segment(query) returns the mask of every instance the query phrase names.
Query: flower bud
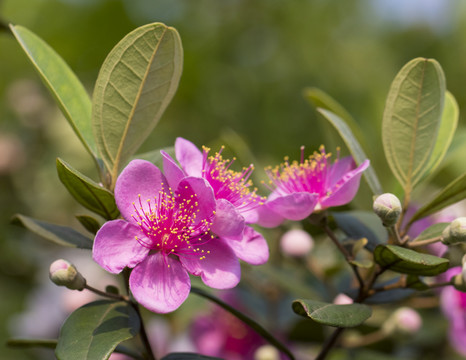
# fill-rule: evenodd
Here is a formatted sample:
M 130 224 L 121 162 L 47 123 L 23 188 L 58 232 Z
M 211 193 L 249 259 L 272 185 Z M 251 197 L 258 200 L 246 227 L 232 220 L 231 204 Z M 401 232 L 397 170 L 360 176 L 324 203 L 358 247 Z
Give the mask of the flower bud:
M 392 314 L 385 324 L 384 327 L 387 332 L 392 333 L 397 332 L 403 334 L 413 334 L 417 332 L 421 328 L 422 324 L 422 319 L 418 312 L 411 308 L 407 307 L 401 307 Z
M 446 227 L 442 233 L 442 243 L 446 245 L 451 245 L 466 242 L 466 217 L 460 217 L 453 221 L 450 225 Z
M 254 354 L 254 360 L 280 360 L 280 355 L 277 349 L 271 345 L 263 345 L 256 350 Z
M 397 222 L 402 211 L 402 207 L 400 202 L 398 198 L 394 195 L 390 193 L 384 193 L 376 198 L 373 204 L 373 209 L 376 214 L 380 217 L 382 221 L 384 226 L 389 227 L 394 226 Z
M 65 286 L 69 289 L 82 291 L 86 285 L 86 281 L 82 275 L 77 271 L 76 267 L 67 261 L 62 259 L 60 259 L 55 261 L 51 264 L 49 272 L 49 276 L 52 282 L 59 286 Z
M 333 303 L 337 305 L 342 305 L 351 304 L 354 302 L 353 299 L 346 295 L 347 294 L 340 293 L 334 298 Z
M 459 291 L 464 292 L 466 292 L 466 283 L 464 275 L 464 266 L 463 269 L 461 273 L 456 275 L 451 278 L 451 282 L 454 288 Z
M 283 252 L 288 255 L 298 257 L 307 255 L 313 248 L 314 242 L 312 238 L 306 231 L 299 229 L 293 229 L 286 232 L 282 237 L 280 241 L 280 245 Z

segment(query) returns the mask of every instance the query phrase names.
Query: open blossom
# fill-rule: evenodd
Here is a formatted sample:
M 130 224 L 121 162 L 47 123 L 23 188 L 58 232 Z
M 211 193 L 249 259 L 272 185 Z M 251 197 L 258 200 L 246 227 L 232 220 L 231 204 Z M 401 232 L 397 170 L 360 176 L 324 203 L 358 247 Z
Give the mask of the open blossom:
M 267 168 L 266 172 L 270 180 L 269 185 L 272 191 L 264 207 L 260 209 L 260 225 L 273 227 L 279 224 L 285 219 L 299 221 L 309 216 L 312 212 L 346 204 L 354 198 L 358 189 L 362 173 L 369 165 L 369 160 L 365 160 L 357 167 L 352 157 L 337 158 L 333 164 L 330 161 L 331 154 L 327 154 L 323 146 L 306 160 L 304 157 L 304 147 L 301 147 L 301 160 L 290 162 L 286 158 L 284 163 L 274 168 Z
M 179 307 L 190 293 L 189 273 L 200 277 L 206 285 L 219 289 L 233 288 L 240 280 L 240 264 L 234 250 L 222 239 L 212 234 L 211 228 L 215 213 L 216 202 L 211 188 L 203 178 L 185 177 L 173 187 L 158 168 L 150 162 L 134 159 L 123 171 L 117 179 L 115 190 L 116 203 L 124 220 L 115 220 L 105 223 L 96 236 L 93 249 L 93 258 L 98 264 L 111 273 L 119 273 L 126 267 L 133 268 L 129 280 L 130 289 L 137 301 L 150 310 L 159 313 L 167 313 Z M 240 253 L 243 245 L 241 241 L 237 241 Z
M 252 165 L 238 173 L 230 168 L 233 162 L 225 159 L 221 156 L 221 151 L 209 157 L 210 150 L 204 147 L 202 152 L 191 142 L 182 138 L 177 138 L 175 145 L 176 157 L 181 167 L 166 153 L 162 151 L 164 162 L 164 172 L 171 187 L 175 188 L 179 182 L 186 178 L 200 178 L 207 182 L 212 190 L 216 202 L 215 213 L 211 227 L 211 231 L 223 239 L 235 252 L 238 258 L 251 264 L 258 265 L 265 263 L 269 256 L 267 243 L 263 237 L 251 227 L 246 225 L 257 222 L 258 218 L 257 208 L 261 206 L 264 199 L 256 194 L 256 190 L 251 188 L 252 184 L 249 178 L 253 170 Z

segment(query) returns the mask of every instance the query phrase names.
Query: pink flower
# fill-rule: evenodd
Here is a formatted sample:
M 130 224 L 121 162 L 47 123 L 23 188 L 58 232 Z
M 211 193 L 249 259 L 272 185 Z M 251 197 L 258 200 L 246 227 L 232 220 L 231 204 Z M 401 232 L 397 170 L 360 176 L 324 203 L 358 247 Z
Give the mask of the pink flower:
M 286 219 L 297 221 L 302 220 L 309 216 L 312 212 L 346 204 L 354 198 L 358 189 L 362 173 L 369 165 L 369 160 L 366 160 L 357 167 L 352 157 L 347 157 L 335 160 L 333 164 L 329 163 L 331 154 L 326 154 L 322 145 L 319 153 L 315 152 L 308 159 L 304 159 L 304 147 L 301 148 L 301 160 L 290 163 L 287 158 L 284 163 L 277 167 L 265 169 L 270 180 L 269 184 L 272 191 L 266 203 L 266 207 L 260 208 L 260 225 L 272 227 L 276 226 Z
M 211 230 L 225 241 L 233 250 L 238 258 L 251 264 L 258 265 L 265 263 L 269 255 L 267 243 L 260 233 L 256 232 L 252 227 L 245 225 L 257 222 L 258 218 L 257 209 L 264 199 L 258 196 L 255 189 L 250 189 L 252 185 L 249 179 L 253 169 L 252 165 L 241 172 L 236 172 L 230 169 L 233 161 L 222 159 L 221 151 L 213 156 L 209 156 L 209 149 L 204 147 L 202 152 L 191 142 L 182 138 L 177 138 L 175 145 L 176 157 L 180 164 L 181 169 L 167 153 L 162 151 L 164 163 L 164 172 L 171 187 L 176 188 L 177 184 L 187 177 L 202 179 L 207 182 L 212 190 L 216 202 L 215 213 Z
M 216 202 L 211 188 L 203 178 L 186 177 L 177 182 L 176 187 L 170 187 L 170 183 L 156 166 L 149 162 L 141 160 L 133 160 L 123 171 L 117 179 L 115 190 L 115 200 L 124 220 L 115 220 L 105 223 L 96 236 L 93 249 L 93 258 L 98 264 L 111 273 L 119 273 L 126 267 L 133 268 L 129 281 L 130 288 L 136 300 L 151 311 L 162 313 L 170 312 L 178 308 L 188 296 L 190 291 L 189 273 L 200 277 L 206 285 L 219 289 L 233 288 L 240 280 L 240 265 L 234 250 L 228 245 L 227 241 L 213 235 L 210 231 L 214 217 Z M 240 240 L 238 248 L 244 245 Z
M 466 293 L 457 290 L 452 286 L 447 286 L 442 289 L 440 298 L 441 306 L 443 312 L 449 321 L 449 340 L 451 344 L 455 349 L 458 352 L 464 356 L 466 356 Z M 442 277 L 448 280 L 455 275 L 461 273 L 461 267 L 455 267 L 448 270 Z

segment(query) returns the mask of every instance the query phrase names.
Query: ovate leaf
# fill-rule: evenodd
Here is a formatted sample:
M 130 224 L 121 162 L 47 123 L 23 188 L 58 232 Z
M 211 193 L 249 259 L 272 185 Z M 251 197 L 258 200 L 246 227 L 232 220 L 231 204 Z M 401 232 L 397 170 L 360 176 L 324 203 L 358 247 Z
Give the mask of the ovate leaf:
M 448 268 L 449 264 L 449 260 L 444 258 L 440 258 L 432 255 L 420 253 L 416 251 L 409 249 L 393 245 L 378 245 L 374 252 L 374 260 L 380 265 L 393 271 L 407 274 L 427 276 L 434 276 L 445 272 Z
M 131 305 L 125 302 L 119 301 L 119 302 L 103 300 L 90 303 L 83 306 L 72 313 L 66 320 L 61 329 L 58 343 L 55 352 L 58 360 L 77 359 L 87 360 L 100 359 L 108 359 L 118 344 L 133 337 L 139 332 L 140 324 L 139 316 Z
M 130 33 L 119 42 L 108 55 L 99 73 L 93 96 L 93 107 L 92 120 L 98 148 L 106 166 L 115 181 L 119 169 L 137 150 L 154 128 L 176 91 L 180 78 L 182 70 L 183 53 L 180 39 L 177 30 L 160 23 L 153 23 L 138 28 Z
M 402 68 L 393 81 L 387 98 L 382 125 L 382 139 L 386 158 L 393 173 L 404 189 L 405 193 L 409 194 L 417 182 L 426 174 L 431 155 L 435 146 L 444 105 L 445 79 L 442 69 L 436 60 L 430 59 L 418 58 L 411 61 Z
M 420 208 L 413 216 L 408 223 L 412 223 L 417 220 L 425 217 L 443 209 L 444 208 L 466 198 L 466 173 L 456 179 L 448 185 L 434 197 L 434 199 Z
M 119 215 L 119 211 L 116 205 L 113 193 L 96 183 L 92 180 L 71 167 L 71 166 L 57 157 L 57 170 L 59 178 L 73 197 L 83 206 L 109 220 L 115 219 Z
M 413 240 L 414 242 L 419 241 L 421 241 L 431 239 L 442 235 L 443 230 L 451 223 L 437 223 L 433 225 L 424 230 L 420 235 Z
M 76 217 L 83 227 L 91 233 L 96 234 L 98 230 L 99 230 L 101 226 L 99 222 L 94 218 L 90 216 L 86 215 L 77 215 Z
M 292 307 L 294 312 L 301 316 L 309 318 L 319 323 L 326 325 L 337 327 L 354 327 L 360 325 L 372 315 L 372 309 L 367 305 L 356 303 L 352 304 L 338 305 L 319 301 L 298 299 L 293 302 Z
M 89 153 L 95 158 L 97 152 L 91 124 L 91 102 L 90 98 L 82 84 L 73 72 L 61 57 L 46 43 L 42 39 L 26 28 L 19 26 L 10 25 L 11 30 L 24 51 L 39 74 L 43 82 L 48 88 L 71 126 Z
M 74 247 L 85 249 L 92 249 L 93 241 L 87 237 L 73 229 L 65 226 L 57 225 L 31 218 L 23 215 L 18 214 L 13 217 L 12 222 L 13 224 L 21 226 L 29 230 L 45 239 L 53 242 L 61 246 Z
M 358 165 L 368 158 L 359 143 L 356 139 L 348 125 L 337 115 L 327 110 L 320 108 L 318 108 L 319 113 L 332 124 L 341 136 L 352 155 L 355 161 Z M 363 173 L 363 177 L 364 176 L 370 188 L 374 195 L 378 195 L 383 193 L 383 191 L 379 180 L 375 172 L 370 165 Z
M 426 176 L 434 172 L 444 158 L 451 143 L 457 127 L 459 115 L 459 109 L 455 98 L 448 90 L 445 95 L 445 101 L 442 115 L 437 139 L 428 164 L 427 165 Z

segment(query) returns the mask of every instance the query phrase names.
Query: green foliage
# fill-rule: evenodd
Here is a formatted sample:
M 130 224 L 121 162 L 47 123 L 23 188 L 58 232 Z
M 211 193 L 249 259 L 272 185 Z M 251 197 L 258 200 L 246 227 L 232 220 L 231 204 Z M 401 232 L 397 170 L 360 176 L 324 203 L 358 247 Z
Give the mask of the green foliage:
M 298 299 L 294 301 L 292 305 L 293 311 L 297 314 L 311 319 L 322 324 L 337 327 L 354 327 L 360 325 L 372 315 L 372 309 L 367 305 L 356 303 L 352 304 L 338 305 L 319 301 Z
M 364 152 L 361 146 L 351 131 L 349 127 L 340 117 L 333 113 L 325 109 L 319 108 L 318 110 L 322 115 L 326 119 L 332 124 L 339 133 L 342 138 L 353 156 L 357 164 L 361 163 L 368 158 Z M 380 182 L 375 172 L 372 167 L 368 167 L 363 173 L 363 177 L 364 176 L 368 184 L 374 195 L 382 194 L 383 192 Z
M 416 251 L 393 245 L 378 245 L 374 252 L 374 260 L 380 265 L 393 271 L 407 274 L 427 276 L 433 276 L 438 275 L 448 270 L 449 260 L 444 258 L 440 258 L 432 255 L 420 253 Z
M 385 155 L 391 170 L 403 188 L 405 193 L 408 197 L 414 187 L 429 170 L 430 159 L 435 146 L 441 121 L 444 102 L 445 86 L 445 78 L 441 67 L 434 59 L 417 58 L 409 62 L 402 68 L 393 81 L 387 98 L 382 125 L 382 138 Z
M 12 218 L 12 224 L 21 226 L 40 236 L 45 239 L 62 246 L 71 247 L 75 247 L 85 249 L 92 249 L 93 244 L 92 240 L 73 229 L 69 227 L 53 224 L 28 217 L 23 215 L 17 214 Z
M 100 70 L 93 96 L 93 103 L 92 122 L 99 152 L 112 178 L 112 184 L 114 185 L 119 169 L 129 160 L 152 131 L 174 95 L 182 72 L 183 54 L 181 42 L 177 30 L 160 23 L 153 23 L 138 28 L 127 35 L 114 47 L 107 57 Z
M 140 323 L 139 316 L 132 306 L 125 302 L 119 302 L 104 300 L 100 300 L 84 305 L 72 313 L 66 320 L 61 329 L 58 343 L 55 352 L 56 356 L 60 360 L 75 359 L 108 359 L 117 345 L 123 341 L 134 337 L 139 331 Z
M 77 220 L 91 233 L 95 235 L 101 226 L 99 222 L 94 218 L 90 216 L 86 215 L 78 215 L 76 216 Z
M 62 58 L 46 43 L 31 31 L 21 26 L 15 26 L 11 25 L 11 30 L 24 51 L 39 74 L 43 82 L 47 86 L 72 128 L 87 150 L 95 159 L 97 150 L 92 132 L 91 119 L 91 101 L 84 87 L 76 76 Z
M 443 230 L 450 224 L 448 223 L 436 223 L 422 231 L 413 241 L 415 242 L 429 239 L 437 237 L 442 235 Z
M 421 291 L 429 289 L 429 286 L 422 281 L 418 276 L 410 274 L 410 275 L 407 276 L 406 281 L 406 287 Z
M 453 204 L 466 198 L 466 173 L 459 177 L 449 184 L 441 191 L 429 202 L 421 207 L 412 217 L 409 222 L 410 224 L 419 219 L 423 218 L 443 209 L 448 206 Z
M 61 181 L 73 197 L 83 206 L 108 220 L 114 219 L 118 217 L 119 211 L 116 205 L 113 193 L 93 181 L 73 168 L 58 157 L 56 162 L 58 175 Z

